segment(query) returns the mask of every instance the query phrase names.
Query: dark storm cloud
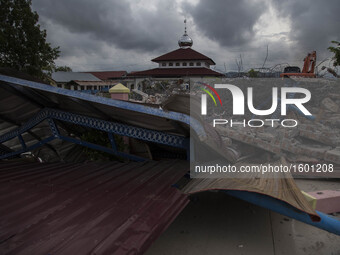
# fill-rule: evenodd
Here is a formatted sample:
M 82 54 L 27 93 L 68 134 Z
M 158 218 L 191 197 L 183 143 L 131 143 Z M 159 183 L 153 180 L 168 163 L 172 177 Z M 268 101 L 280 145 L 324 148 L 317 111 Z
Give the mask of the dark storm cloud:
M 116 0 L 103 1 L 83 0 L 33 0 L 33 7 L 38 13 L 42 21 L 49 21 L 62 26 L 74 34 L 89 34 L 95 40 L 104 41 L 110 45 L 115 45 L 117 48 L 150 51 L 160 49 L 166 49 L 176 45 L 168 38 L 178 38 L 182 29 L 182 22 L 178 14 L 172 1 L 164 1 L 153 6 L 137 9 L 134 4 L 130 4 L 126 1 Z M 50 34 L 54 31 L 48 31 Z
M 296 41 L 295 46 L 300 49 L 304 49 L 306 51 L 316 50 L 320 52 L 325 52 L 327 47 L 330 46 L 330 40 L 340 40 L 340 4 L 339 0 L 327 0 L 323 1 L 303 0 L 295 1 L 297 0 L 273 0 L 273 4 L 281 16 L 288 17 L 291 22 L 291 31 L 289 34 L 290 39 Z
M 204 34 L 210 38 L 218 41 L 223 46 L 237 46 L 249 43 L 249 41 L 253 38 L 254 34 L 253 28 L 258 19 L 265 10 L 264 6 L 257 1 L 237 0 L 239 1 L 231 0 L 200 0 L 197 5 L 184 4 L 185 9 L 193 18 L 195 23 Z
M 40 17 L 39 22 L 47 30 L 48 40 L 53 46 L 61 46 L 61 57 L 57 60 L 62 65 L 69 65 L 75 70 L 107 70 L 116 69 L 139 70 L 153 67 L 150 59 L 177 48 L 177 41 L 183 32 L 183 14 L 187 15 L 189 24 L 189 35 L 194 39 L 194 48 L 214 59 L 217 64 L 216 68 L 223 70 L 225 63 L 228 70 L 235 69 L 235 59 L 242 55 L 245 68 L 262 67 L 266 54 L 266 45 L 269 44 L 269 55 L 265 66 L 273 66 L 279 63 L 288 63 L 294 65 L 301 65 L 304 57 L 310 50 L 317 50 L 318 60 L 331 55 L 327 50 L 331 40 L 340 40 L 339 0 L 327 0 L 323 1 L 303 0 L 200 0 L 195 4 L 191 4 L 189 0 L 184 0 L 178 7 L 176 1 L 160 0 L 153 0 L 147 5 L 141 5 L 139 0 L 33 0 L 33 9 L 37 11 Z M 271 31 L 267 34 L 261 33 L 262 26 L 269 22 L 260 19 L 261 15 L 269 12 L 271 6 L 282 16 L 291 21 L 291 31 L 287 33 L 280 31 Z M 218 43 L 210 43 L 207 37 Z

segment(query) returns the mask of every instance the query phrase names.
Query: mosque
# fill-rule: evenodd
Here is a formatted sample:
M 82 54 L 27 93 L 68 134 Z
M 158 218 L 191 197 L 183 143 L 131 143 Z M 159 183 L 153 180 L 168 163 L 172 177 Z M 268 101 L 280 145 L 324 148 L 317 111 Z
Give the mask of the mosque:
M 150 60 L 156 63 L 158 63 L 158 67 L 151 69 L 142 71 L 132 72 L 127 75 L 128 77 L 132 78 L 147 78 L 145 77 L 154 78 L 185 78 L 196 77 L 194 78 L 203 77 L 220 77 L 225 75 L 215 71 L 209 68 L 216 63 L 210 58 L 199 52 L 192 49 L 193 41 L 187 33 L 186 24 L 186 19 L 185 22 L 185 27 L 183 36 L 178 41 L 179 48 L 175 50 Z
M 186 84 L 188 89 L 192 83 L 206 81 L 210 79 L 223 78 L 224 74 L 211 69 L 215 63 L 212 59 L 201 53 L 192 49 L 193 41 L 187 33 L 186 21 L 185 19 L 184 33 L 178 41 L 179 48 L 150 60 L 158 64 L 158 67 L 152 69 L 127 73 L 126 71 L 118 71 L 88 72 L 84 73 L 78 72 L 56 72 L 52 74 L 52 78 L 56 86 L 73 90 L 81 90 L 90 93 L 95 93 L 99 91 L 107 91 L 114 84 L 118 82 L 122 82 L 130 89 L 144 90 L 145 81 L 170 81 L 181 82 L 178 84 Z

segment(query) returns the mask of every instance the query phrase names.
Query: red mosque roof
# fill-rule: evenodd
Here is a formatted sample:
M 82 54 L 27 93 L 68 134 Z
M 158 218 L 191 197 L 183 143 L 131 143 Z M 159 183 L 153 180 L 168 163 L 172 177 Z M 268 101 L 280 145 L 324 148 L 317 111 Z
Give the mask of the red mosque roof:
M 207 61 L 210 65 L 215 65 L 215 62 L 210 58 L 190 48 L 180 48 L 176 50 L 175 50 L 160 56 L 151 60 L 154 62 L 167 61 L 191 60 L 203 60 Z

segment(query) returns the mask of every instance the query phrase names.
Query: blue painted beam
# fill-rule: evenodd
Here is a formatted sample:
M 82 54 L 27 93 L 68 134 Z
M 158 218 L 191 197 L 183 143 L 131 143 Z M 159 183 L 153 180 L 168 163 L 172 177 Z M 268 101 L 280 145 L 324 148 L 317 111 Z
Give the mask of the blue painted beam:
M 53 137 L 55 136 L 50 136 L 50 137 L 43 139 L 40 141 L 30 146 L 25 148 L 26 149 L 21 149 L 17 151 L 15 151 L 1 155 L 0 154 L 0 159 L 3 159 L 8 158 L 13 156 L 18 155 L 25 152 L 34 150 L 35 149 L 42 146 L 47 143 L 52 141 L 57 138 Z
M 22 138 L 21 141 L 20 139 L 21 135 L 47 119 L 50 126 L 52 135 L 50 139 L 61 139 L 91 148 L 131 159 L 132 160 L 141 161 L 146 159 L 118 151 L 114 139 L 113 134 L 121 135 L 138 139 L 145 141 L 162 144 L 170 146 L 184 149 L 188 151 L 189 149 L 188 139 L 184 137 L 168 134 L 163 132 L 146 129 L 118 123 L 106 121 L 94 118 L 71 113 L 53 109 L 46 108 L 36 114 L 27 122 L 18 128 L 0 136 L 0 144 L 18 136 L 23 148 L 15 152 L 8 153 L 1 156 L 1 158 L 4 158 L 19 154 L 34 149 L 47 143 L 44 139 L 33 146 L 27 148 Z M 108 148 L 65 136 L 62 137 L 54 120 L 64 121 L 78 125 L 103 131 L 107 131 L 112 148 Z
M 53 119 L 67 122 L 86 127 L 93 128 L 99 130 L 133 138 L 142 140 L 166 145 L 174 147 L 186 149 L 187 148 L 185 140 L 185 137 L 170 134 L 163 132 L 142 128 L 119 123 L 112 122 L 94 118 L 52 109 L 48 109 L 48 117 Z
M 25 150 L 26 150 L 26 146 L 27 147 L 23 138 L 21 134 L 17 136 L 19 137 L 18 138 L 22 146 L 22 149 Z
M 20 127 L 1 136 L 0 137 L 0 143 L 7 141 L 14 138 L 23 133 L 29 130 L 46 119 L 50 119 L 63 121 L 86 127 L 92 128 L 103 131 L 147 141 L 166 145 L 179 148 L 187 149 L 186 138 L 180 136 L 168 134 L 163 132 L 136 127 L 124 124 L 106 121 L 94 118 L 71 113 L 53 109 L 46 108 L 38 113 L 27 122 Z M 53 132 L 58 132 L 56 127 L 52 125 Z
M 146 161 L 147 159 L 130 154 L 125 153 L 116 151 L 110 148 L 109 148 L 99 145 L 91 143 L 81 140 L 65 136 L 60 135 L 59 139 L 73 143 L 90 148 L 92 149 L 102 151 L 111 154 L 126 158 L 139 162 Z
M 112 149 L 116 152 L 118 152 L 114 137 L 112 133 L 110 132 L 108 132 L 108 136 Z

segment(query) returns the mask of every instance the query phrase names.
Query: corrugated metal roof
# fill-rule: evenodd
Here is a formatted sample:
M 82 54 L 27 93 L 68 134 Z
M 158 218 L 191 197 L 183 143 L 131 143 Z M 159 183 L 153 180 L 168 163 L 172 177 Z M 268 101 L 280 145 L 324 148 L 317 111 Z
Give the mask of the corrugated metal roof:
M 60 72 L 56 72 L 52 73 L 52 79 L 56 82 L 64 83 L 69 82 L 73 80 L 82 81 L 101 81 L 100 79 L 89 73 L 73 72 L 64 72 L 58 71 Z
M 112 80 L 100 81 L 79 81 L 73 80 L 72 83 L 74 83 L 78 85 L 82 85 L 84 86 L 89 85 L 106 86 L 112 86 L 118 83 L 117 82 L 117 81 Z
M 187 196 L 181 193 L 171 185 L 177 182 L 189 169 L 187 162 L 177 161 L 165 161 L 161 162 L 135 163 L 119 163 L 115 162 L 101 163 L 68 164 L 60 163 L 47 164 L 33 163 L 0 163 L 0 204 L 0 254 L 6 254 L 98 254 L 139 254 L 145 251 L 151 244 L 167 227 L 188 202 Z
M 128 73 L 125 71 L 98 71 L 94 72 L 87 72 L 85 73 L 90 73 L 98 78 L 102 80 L 107 80 L 115 78 L 120 78 L 126 75 Z

